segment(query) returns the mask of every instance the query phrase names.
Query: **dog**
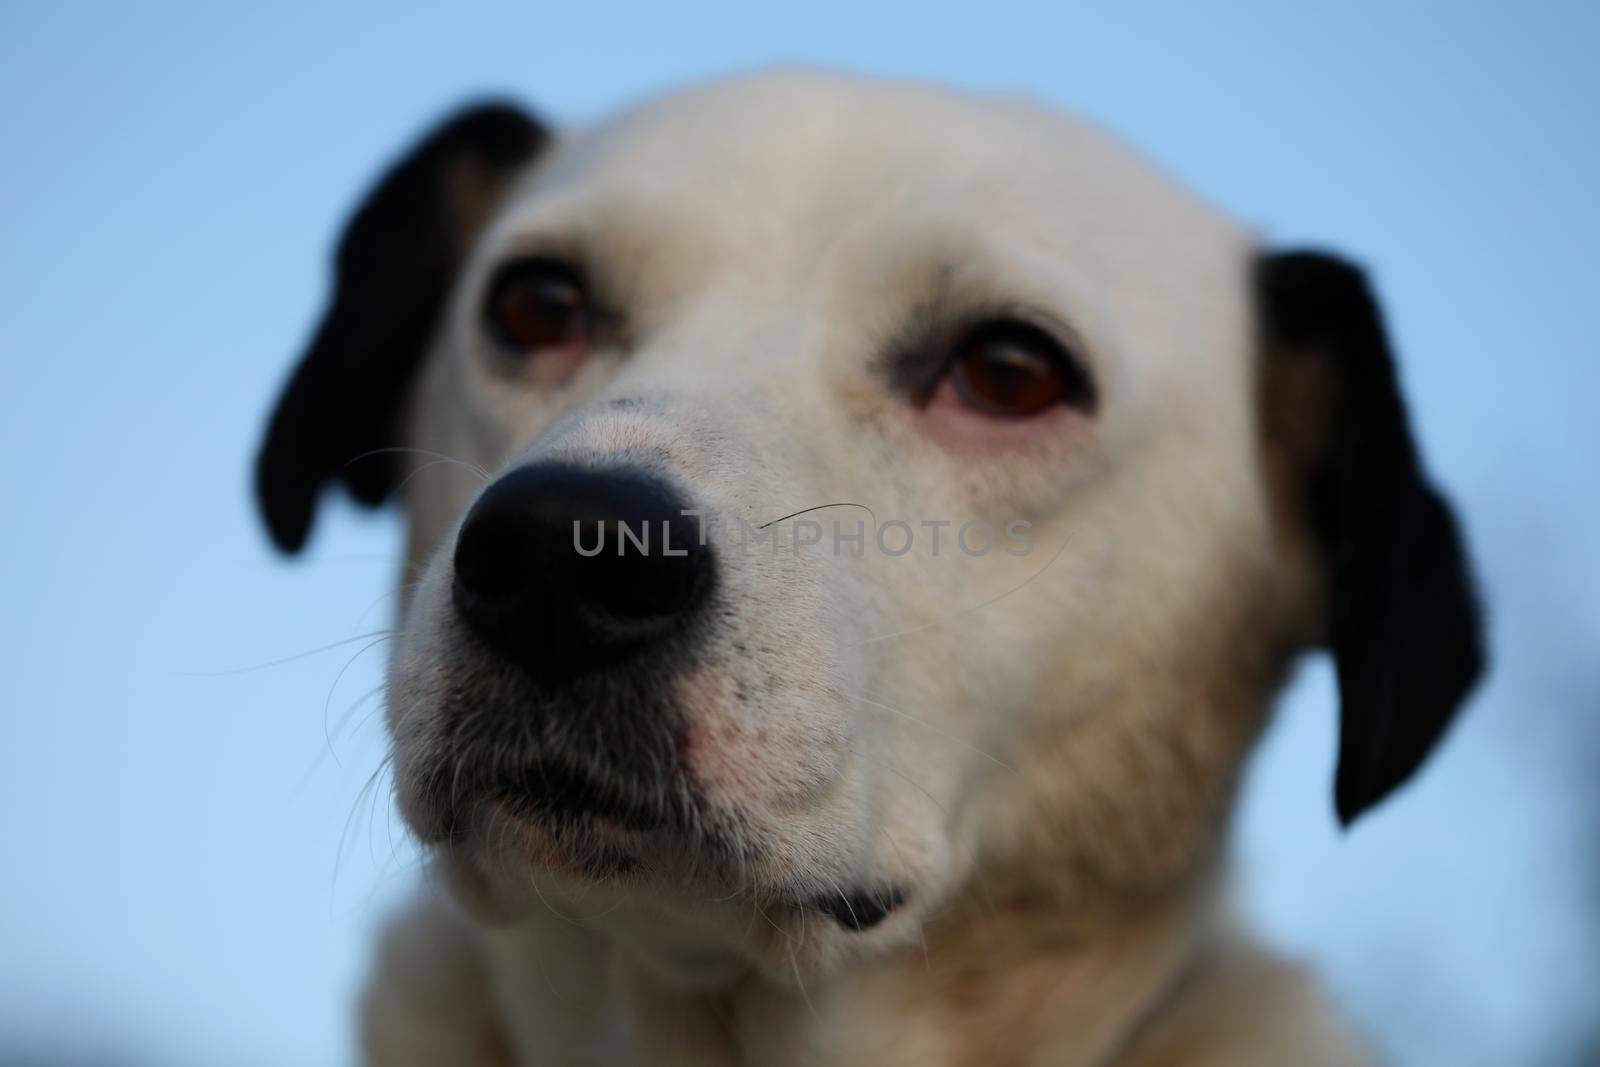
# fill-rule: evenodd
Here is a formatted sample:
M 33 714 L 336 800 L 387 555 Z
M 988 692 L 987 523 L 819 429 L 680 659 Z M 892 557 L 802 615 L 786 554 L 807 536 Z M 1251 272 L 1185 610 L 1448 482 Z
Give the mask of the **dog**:
M 1413 775 L 1469 693 L 1484 663 L 1479 613 L 1463 542 L 1413 443 L 1376 300 L 1358 267 L 1325 251 L 1274 251 L 1094 126 L 1030 100 L 783 69 L 702 84 L 648 100 L 599 125 L 555 133 L 513 104 L 486 102 L 450 116 L 383 175 L 342 234 L 328 309 L 272 415 L 255 473 L 270 536 L 291 554 L 306 542 L 318 497 L 335 485 L 369 506 L 402 497 L 409 534 L 386 702 L 397 803 L 437 875 L 385 932 L 360 1018 L 364 1057 L 371 1064 L 761 1064 L 1335 1065 L 1371 1062 L 1309 975 L 1255 942 L 1226 905 L 1226 832 L 1242 768 L 1290 666 L 1303 652 L 1330 650 L 1340 691 L 1336 814 L 1349 824 Z

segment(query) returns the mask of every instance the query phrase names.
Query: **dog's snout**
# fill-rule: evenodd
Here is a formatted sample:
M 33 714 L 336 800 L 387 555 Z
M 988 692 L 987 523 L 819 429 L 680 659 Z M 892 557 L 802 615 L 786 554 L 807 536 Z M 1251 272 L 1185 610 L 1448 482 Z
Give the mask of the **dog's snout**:
M 454 555 L 456 608 L 474 632 L 499 654 L 546 682 L 558 682 L 611 664 L 679 630 L 711 592 L 712 555 L 680 496 L 658 479 L 626 469 L 595 470 L 546 464 L 519 467 L 492 483 L 469 512 L 459 534 Z

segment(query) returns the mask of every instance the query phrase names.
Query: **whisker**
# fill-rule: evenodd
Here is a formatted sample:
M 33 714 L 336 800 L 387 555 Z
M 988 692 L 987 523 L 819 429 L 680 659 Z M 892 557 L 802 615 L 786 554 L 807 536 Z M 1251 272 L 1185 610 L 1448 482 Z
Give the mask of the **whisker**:
M 393 752 L 387 754 L 363 785 L 353 802 L 344 824 L 336 851 L 334 869 L 329 891 L 329 903 L 330 915 L 334 912 L 335 899 L 351 827 L 363 803 L 376 797 L 375 789 L 381 780 L 383 774 L 393 765 Z
M 1065 539 L 1047 562 L 1036 572 L 1018 585 L 999 594 L 979 603 L 926 623 L 870 638 L 860 643 L 868 645 L 929 630 L 953 620 L 984 609 L 1016 593 L 1037 579 L 1056 562 L 1063 553 L 1068 543 Z
M 757 900 L 753 900 L 753 905 L 758 913 L 779 935 L 783 937 L 786 943 L 792 943 L 794 939 L 792 935 L 768 915 L 763 905 Z
M 741 940 L 746 943 L 750 942 L 751 930 L 753 929 L 759 910 L 755 905 L 752 895 L 752 901 L 751 914 L 743 933 Z
M 1013 774 L 1020 773 L 1015 767 L 988 751 L 959 736 L 949 733 L 902 709 L 863 694 L 852 692 L 849 687 L 852 680 L 842 672 L 824 667 L 819 667 L 819 671 L 832 678 L 839 686 L 839 690 L 849 699 L 890 712 L 927 730 L 935 735 L 967 748 Z
M 567 924 L 579 928 L 585 928 L 585 924 L 581 922 L 576 918 L 567 915 L 557 909 L 547 900 L 538 884 L 537 876 L 529 877 L 529 883 L 538 899 L 551 914 Z
M 384 682 L 379 684 L 364 694 L 344 713 L 339 722 L 335 724 L 334 739 L 338 740 L 346 724 L 360 706 L 386 690 L 388 684 Z M 352 736 L 358 733 L 370 723 L 374 716 L 382 713 L 386 709 L 382 701 L 359 721 L 351 732 Z
M 566 994 L 562 993 L 554 982 L 547 968 L 544 956 L 544 948 L 541 937 L 536 936 L 532 939 L 536 965 L 547 986 L 558 1002 L 571 1009 L 577 1007 Z
M 457 461 L 446 458 L 433 460 L 419 465 L 411 471 L 395 485 L 394 492 L 399 493 L 413 479 L 424 471 L 440 465 L 448 464 L 467 465 Z M 483 476 L 487 479 L 487 475 Z
M 485 481 L 492 480 L 492 475 L 481 467 L 474 463 L 431 450 L 409 447 L 395 446 L 368 450 L 346 461 L 346 467 L 365 459 L 382 454 L 413 454 L 427 456 L 440 461 L 457 464 L 465 467 L 480 476 Z
M 805 988 L 798 961 L 798 943 L 791 944 L 790 957 L 791 966 L 802 998 L 812 1016 L 820 1022 L 820 1016 L 813 1005 Z M 801 910 L 802 924 L 800 939 L 803 940 L 804 934 L 805 912 Z
M 348 671 L 366 652 L 391 639 L 393 635 L 385 635 L 374 640 L 356 652 L 339 671 L 330 687 L 324 706 L 322 717 L 323 730 L 327 747 L 336 764 L 342 767 L 333 744 L 333 739 L 328 727 L 328 715 L 333 697 L 341 680 Z
M 913 872 L 898 842 L 885 825 L 880 824 L 876 827 L 895 853 L 903 875 L 907 881 L 914 881 Z M 916 923 L 916 929 L 918 934 L 925 963 L 925 969 L 931 972 L 931 961 L 925 929 L 926 923 L 925 919 Z
M 862 926 L 854 911 L 853 905 L 848 894 L 844 893 L 841 886 L 826 871 L 818 870 L 822 877 L 828 881 L 840 898 L 845 903 L 846 909 L 849 912 L 852 926 L 859 930 Z
M 369 614 L 382 603 L 410 590 L 414 590 L 422 584 L 422 578 L 402 583 L 384 593 L 370 603 L 356 619 L 355 625 L 360 626 Z
M 330 744 L 318 748 L 317 752 L 304 772 L 289 792 L 288 799 L 298 798 L 333 751 Z M 356 699 L 342 715 L 333 732 L 333 736 L 336 740 L 351 717 L 360 706 L 381 692 L 386 688 L 385 684 L 380 684 Z M 371 713 L 357 727 L 357 731 L 371 719 Z M 382 706 L 375 710 L 382 711 Z
M 925 787 L 908 776 L 901 770 L 888 762 L 871 757 L 857 751 L 854 756 L 861 758 L 894 774 L 922 794 L 945 816 L 947 821 L 953 822 L 953 816 L 949 809 L 929 792 Z
M 292 655 L 259 664 L 237 668 L 215 671 L 190 671 L 178 672 L 180 676 L 193 677 L 219 677 L 243 674 L 279 666 L 361 641 L 376 638 L 389 638 L 403 636 L 403 629 L 388 629 L 358 635 Z
M 851 699 L 892 713 L 922 727 L 935 735 L 963 746 L 1014 774 L 1019 773 L 1015 767 L 963 738 L 939 729 L 909 713 L 876 700 L 845 691 L 845 695 Z
M 757 526 L 756 530 L 763 530 L 783 521 L 813 512 L 835 507 L 845 507 L 856 508 L 866 511 L 873 521 L 875 528 L 877 524 L 876 515 L 869 506 L 863 504 L 850 502 L 836 502 L 816 505 L 799 510 Z

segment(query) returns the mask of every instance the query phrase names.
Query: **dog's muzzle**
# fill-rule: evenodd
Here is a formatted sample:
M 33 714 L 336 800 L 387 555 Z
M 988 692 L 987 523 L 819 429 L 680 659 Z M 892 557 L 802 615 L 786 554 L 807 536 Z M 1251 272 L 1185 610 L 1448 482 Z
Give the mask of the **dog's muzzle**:
M 582 676 L 624 663 L 685 630 L 709 598 L 714 586 L 713 556 L 680 496 L 654 477 L 624 469 L 588 469 L 543 463 L 517 468 L 490 485 L 469 512 L 458 535 L 454 559 L 454 600 L 461 617 L 486 645 L 545 687 L 558 687 Z

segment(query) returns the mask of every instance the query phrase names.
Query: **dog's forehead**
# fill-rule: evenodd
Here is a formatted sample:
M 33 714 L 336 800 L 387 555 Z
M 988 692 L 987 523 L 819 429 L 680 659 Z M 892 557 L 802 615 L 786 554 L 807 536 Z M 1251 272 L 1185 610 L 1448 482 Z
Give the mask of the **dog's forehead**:
M 766 228 L 778 225 L 823 241 L 861 220 L 917 222 L 920 215 L 952 216 L 1043 242 L 1070 243 L 1078 256 L 1132 255 L 1139 242 L 1213 249 L 1238 244 L 1241 229 L 1116 138 L 1078 116 L 1019 97 L 969 94 L 934 86 L 801 71 L 779 71 L 703 84 L 648 100 L 605 122 L 568 132 L 530 187 L 533 192 L 560 193 L 580 189 L 593 198 L 668 206 L 677 214 L 700 212 L 716 230 L 766 239 Z

